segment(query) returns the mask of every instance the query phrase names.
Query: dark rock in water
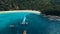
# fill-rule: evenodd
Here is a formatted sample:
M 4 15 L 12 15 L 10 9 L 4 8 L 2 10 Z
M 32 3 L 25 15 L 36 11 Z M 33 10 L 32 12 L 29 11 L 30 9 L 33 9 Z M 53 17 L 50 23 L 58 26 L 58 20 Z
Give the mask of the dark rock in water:
M 42 12 L 43 14 L 55 16 L 60 16 L 60 11 L 54 10 L 50 10 L 52 11 L 48 11 Z
M 60 21 L 49 20 L 48 17 L 43 17 L 43 15 L 42 14 L 38 15 L 40 14 L 28 13 L 23 12 L 21 13 L 4 13 L 0 14 L 0 34 L 23 34 L 24 30 L 28 31 L 25 33 L 30 34 L 60 34 Z M 24 24 L 27 22 L 28 22 L 28 24 Z M 24 23 L 23 25 L 22 22 L 24 22 Z M 27 18 L 24 18 L 25 17 Z

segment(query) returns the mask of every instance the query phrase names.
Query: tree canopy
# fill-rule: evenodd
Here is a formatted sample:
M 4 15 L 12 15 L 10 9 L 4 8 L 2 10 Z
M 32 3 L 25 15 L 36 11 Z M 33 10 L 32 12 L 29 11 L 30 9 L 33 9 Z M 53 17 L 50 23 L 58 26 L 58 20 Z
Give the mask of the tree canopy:
M 43 12 L 48 11 L 55 11 L 55 10 L 59 12 L 60 12 L 60 5 L 58 5 L 54 4 L 53 0 L 0 0 L 0 11 L 13 10 L 39 10 Z

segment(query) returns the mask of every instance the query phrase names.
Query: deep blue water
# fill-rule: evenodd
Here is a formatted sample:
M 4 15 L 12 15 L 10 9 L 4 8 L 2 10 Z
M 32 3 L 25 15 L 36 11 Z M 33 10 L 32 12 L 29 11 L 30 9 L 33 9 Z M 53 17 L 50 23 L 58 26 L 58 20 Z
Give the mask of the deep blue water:
M 22 12 L 24 13 L 10 13 L 0 14 L 0 34 L 23 34 L 23 31 L 26 30 L 27 32 L 27 34 L 60 34 L 60 21 L 56 21 L 52 20 L 54 21 L 48 19 L 48 17 L 43 17 L 43 15 L 41 14 L 39 15 L 31 13 L 26 13 Z M 26 24 L 21 24 L 24 18 L 25 16 L 26 18 L 25 22 L 28 22 L 27 26 Z M 14 27 L 10 27 L 10 25 L 14 25 Z

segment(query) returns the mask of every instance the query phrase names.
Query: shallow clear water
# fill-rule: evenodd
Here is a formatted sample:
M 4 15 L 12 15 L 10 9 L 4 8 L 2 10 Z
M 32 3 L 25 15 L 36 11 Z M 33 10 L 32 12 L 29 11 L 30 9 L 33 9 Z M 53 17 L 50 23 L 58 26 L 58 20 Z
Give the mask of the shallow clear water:
M 26 13 L 22 12 L 24 13 L 10 13 L 0 14 L 0 34 L 23 34 L 23 31 L 26 30 L 27 32 L 27 34 L 60 34 L 60 21 L 50 20 L 49 21 L 48 17 L 43 17 L 43 15 L 41 14 L 39 15 L 31 13 Z M 26 18 L 25 22 L 29 23 L 27 24 L 20 24 L 23 22 L 24 18 L 25 16 Z M 11 27 L 12 24 L 13 27 Z

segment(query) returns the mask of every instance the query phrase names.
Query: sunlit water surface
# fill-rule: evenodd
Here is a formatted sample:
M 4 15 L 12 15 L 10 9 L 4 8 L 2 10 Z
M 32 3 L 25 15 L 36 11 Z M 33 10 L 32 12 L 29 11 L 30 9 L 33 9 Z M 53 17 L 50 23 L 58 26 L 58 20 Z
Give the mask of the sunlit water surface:
M 23 34 L 23 31 L 26 30 L 27 31 L 26 34 L 60 34 L 60 21 L 56 20 L 47 19 L 49 18 L 47 17 L 43 17 L 43 15 L 41 14 L 37 15 L 39 14 L 30 13 L 24 12 L 19 12 L 21 13 L 18 12 L 16 13 L 6 13 L 0 14 L 0 34 Z M 24 18 L 25 16 L 26 18 L 25 22 L 29 23 L 27 24 L 20 24 L 23 22 Z

